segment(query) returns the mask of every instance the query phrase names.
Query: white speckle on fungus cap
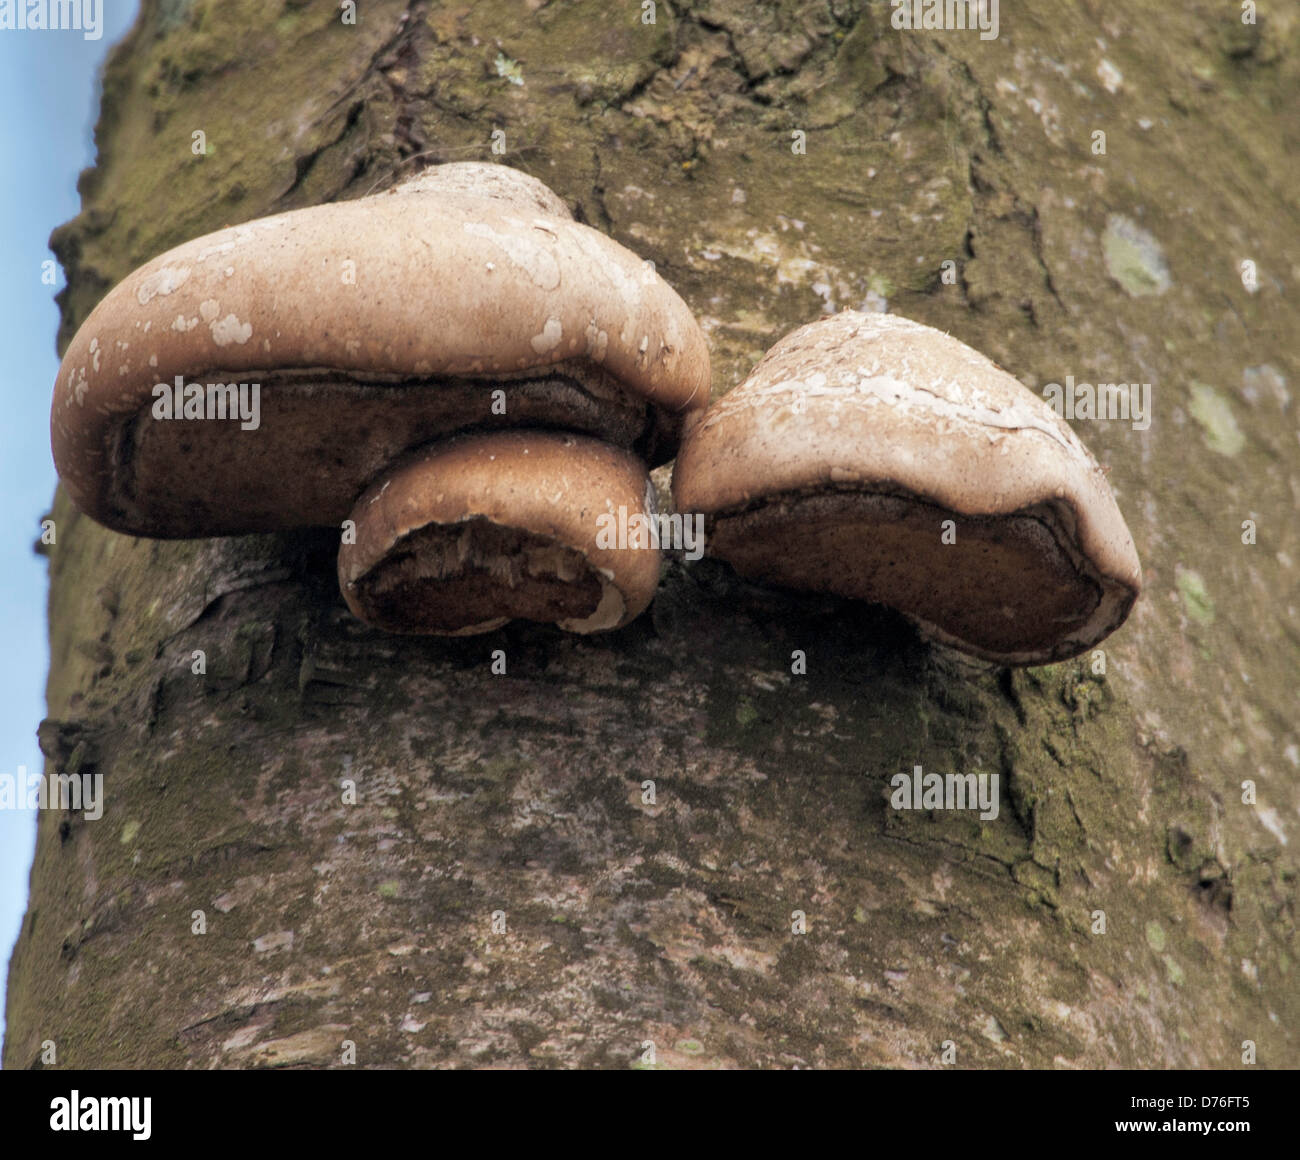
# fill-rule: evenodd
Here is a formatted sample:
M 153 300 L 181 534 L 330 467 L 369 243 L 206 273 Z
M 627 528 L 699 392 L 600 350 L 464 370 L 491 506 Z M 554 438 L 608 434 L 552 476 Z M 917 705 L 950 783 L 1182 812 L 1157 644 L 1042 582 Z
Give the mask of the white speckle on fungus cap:
M 593 318 L 588 324 L 585 333 L 587 344 L 587 353 L 597 364 L 605 358 L 608 342 L 608 333 L 599 327 Z
M 196 261 L 201 262 L 208 260 L 211 256 L 224 254 L 236 249 L 237 242 L 228 240 L 212 244 L 201 249 L 196 256 Z M 247 240 L 247 236 L 240 236 L 239 241 Z
M 484 240 L 496 247 L 516 266 L 523 270 L 539 288 L 551 291 L 560 285 L 559 266 L 554 256 L 540 240 L 528 235 L 517 235 L 499 232 L 490 225 L 482 222 L 463 222 L 463 228 L 466 233 Z
M 591 263 L 593 272 L 608 281 L 613 289 L 629 310 L 638 305 L 641 299 L 641 283 L 646 269 L 642 262 L 637 273 L 628 272 L 611 256 L 600 235 L 585 229 L 576 230 L 573 237 L 578 246 Z
M 231 313 L 219 320 L 214 320 L 210 324 L 213 341 L 219 346 L 225 346 L 234 343 L 242 345 L 248 341 L 252 334 L 252 326 L 250 322 L 241 322 L 235 314 Z
M 141 281 L 136 291 L 136 298 L 140 305 L 146 305 L 154 296 L 171 294 L 187 280 L 191 272 L 189 266 L 164 266 Z
M 549 317 L 544 325 L 543 331 L 531 338 L 530 343 L 533 350 L 539 355 L 548 353 L 560 344 L 563 335 L 561 319 Z

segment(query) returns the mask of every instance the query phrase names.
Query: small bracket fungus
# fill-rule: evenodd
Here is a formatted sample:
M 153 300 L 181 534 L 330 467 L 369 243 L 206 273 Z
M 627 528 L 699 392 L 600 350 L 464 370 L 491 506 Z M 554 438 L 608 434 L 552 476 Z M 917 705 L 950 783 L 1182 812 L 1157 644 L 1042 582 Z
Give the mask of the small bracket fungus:
M 1124 622 L 1141 588 L 1140 568 L 1133 542 L 1099 465 L 1065 422 L 1020 383 L 979 353 L 940 331 L 897 316 L 845 312 L 796 330 L 775 345 L 745 381 L 714 403 L 684 439 L 672 477 L 675 507 L 707 515 L 709 551 L 749 577 L 792 588 L 816 590 L 889 605 L 905 614 L 924 634 L 966 652 L 1002 664 L 1027 665 L 1067 659 L 1095 645 Z
M 360 619 L 389 631 L 463 635 L 491 631 L 515 617 L 554 623 L 571 632 L 588 633 L 621 627 L 649 606 L 659 581 L 659 551 L 600 546 L 598 516 L 620 508 L 652 518 L 654 491 L 643 463 L 630 453 L 582 436 L 516 431 L 449 440 L 419 451 L 366 491 L 353 509 L 357 539 L 339 550 L 339 583 L 349 607 Z
M 686 304 L 641 259 L 606 236 L 574 221 L 563 201 L 539 181 L 504 166 L 465 163 L 438 166 L 382 194 L 285 213 L 215 232 L 174 248 L 129 275 L 99 303 L 68 346 L 55 387 L 51 424 L 54 460 L 73 502 L 99 523 L 128 534 L 167 539 L 341 525 L 362 493 L 412 450 L 467 433 L 552 430 L 588 436 L 657 464 L 672 458 L 684 427 L 709 399 L 709 359 L 704 337 Z M 601 615 L 564 612 L 560 619 L 581 625 Z

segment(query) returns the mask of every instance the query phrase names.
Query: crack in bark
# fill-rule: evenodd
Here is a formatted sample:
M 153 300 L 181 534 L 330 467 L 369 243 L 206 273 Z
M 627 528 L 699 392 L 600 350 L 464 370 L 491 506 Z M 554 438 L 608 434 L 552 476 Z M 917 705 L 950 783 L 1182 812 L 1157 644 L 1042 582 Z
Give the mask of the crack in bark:
M 415 41 L 426 27 L 423 18 L 428 0 L 409 0 L 406 11 L 399 17 L 394 34 L 373 52 L 366 66 L 354 83 L 328 106 L 317 119 L 317 125 L 326 120 L 345 102 L 352 101 L 340 130 L 331 140 L 296 158 L 294 180 L 276 199 L 280 204 L 290 198 L 303 184 L 321 157 L 338 145 L 355 129 L 368 105 L 365 89 L 370 80 L 379 79 L 386 84 L 399 110 L 393 128 L 393 135 L 400 148 L 404 141 L 416 153 L 424 143 L 422 134 L 418 134 L 418 100 L 389 76 L 388 72 L 400 64 L 415 68 L 420 63 Z M 365 172 L 367 161 L 363 158 L 354 165 L 353 171 L 334 193 L 341 192 Z

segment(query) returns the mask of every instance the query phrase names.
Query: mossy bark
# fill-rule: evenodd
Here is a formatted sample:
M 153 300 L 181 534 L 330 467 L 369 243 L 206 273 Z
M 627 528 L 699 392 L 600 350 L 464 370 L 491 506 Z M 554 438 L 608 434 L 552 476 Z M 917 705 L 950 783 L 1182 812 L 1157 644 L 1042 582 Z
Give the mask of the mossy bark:
M 145 0 L 141 21 L 106 70 L 97 167 L 82 178 L 83 212 L 54 238 L 68 273 L 64 342 L 106 289 L 142 261 L 187 237 L 270 212 L 363 194 L 428 161 L 499 159 L 543 178 L 587 221 L 652 260 L 697 311 L 713 345 L 716 391 L 726 390 L 783 332 L 832 308 L 887 308 L 953 332 L 1026 381 L 1151 381 L 1152 425 L 1082 421 L 1077 428 L 1105 465 L 1141 551 L 1148 590 L 1099 659 L 1002 672 L 926 646 L 889 614 L 742 585 L 722 565 L 671 560 L 653 610 L 619 634 L 582 640 L 530 626 L 457 642 L 384 637 L 349 617 L 334 587 L 334 532 L 161 544 L 107 533 L 55 498 L 47 766 L 105 775 L 105 817 L 42 814 L 27 916 L 10 966 L 6 1067 L 39 1066 L 45 1040 L 69 1067 L 331 1066 L 410 1066 L 648 1066 L 692 1066 L 1241 1066 L 1247 1040 L 1262 1067 L 1300 1064 L 1295 915 L 1300 624 L 1296 375 L 1300 24 L 1274 4 L 1244 27 L 1235 7 L 1129 0 L 1002 8 L 999 38 L 893 30 L 887 5 L 852 0 L 658 3 L 652 25 L 641 3 L 359 1 L 355 27 L 329 1 Z M 890 810 L 889 778 L 914 768 L 1000 774 L 1003 808 L 996 820 Z

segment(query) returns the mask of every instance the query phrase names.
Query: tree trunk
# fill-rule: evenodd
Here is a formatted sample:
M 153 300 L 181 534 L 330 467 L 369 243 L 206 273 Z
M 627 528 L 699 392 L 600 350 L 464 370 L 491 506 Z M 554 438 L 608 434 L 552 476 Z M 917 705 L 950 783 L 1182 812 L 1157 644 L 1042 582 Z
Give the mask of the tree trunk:
M 193 236 L 263 214 L 363 194 L 432 161 L 501 160 L 544 179 L 588 222 L 654 262 L 701 318 L 714 352 L 715 394 L 730 388 L 780 335 L 830 309 L 883 307 L 955 333 L 1039 391 L 1049 382 L 1151 382 L 1151 425 L 1078 419 L 1075 427 L 1105 465 L 1144 562 L 1146 590 L 1131 620 L 1095 654 L 1041 669 L 999 670 L 924 644 L 893 614 L 741 584 L 724 565 L 671 558 L 652 611 L 618 634 L 582 639 L 530 625 L 464 641 L 389 637 L 355 622 L 335 590 L 336 531 L 183 542 L 136 541 L 101 529 L 56 496 L 51 550 L 49 717 L 40 730 L 48 771 L 104 774 L 105 814 L 42 812 L 27 917 L 10 965 L 6 1067 L 415 1066 L 779 1066 L 1238 1067 L 1300 1064 L 1296 981 L 1297 674 L 1300 634 L 1296 357 L 1300 158 L 1300 20 L 1272 4 L 1247 26 L 1234 6 L 1119 0 L 1002 9 L 999 33 L 895 30 L 888 5 L 852 0 L 406 3 L 360 0 L 354 26 L 337 4 L 291 0 L 145 0 L 139 24 L 111 58 L 82 214 L 54 236 L 67 272 L 64 343 L 105 290 L 150 256 Z M 890 778 L 915 768 L 1000 776 L 1000 815 L 892 810 Z

